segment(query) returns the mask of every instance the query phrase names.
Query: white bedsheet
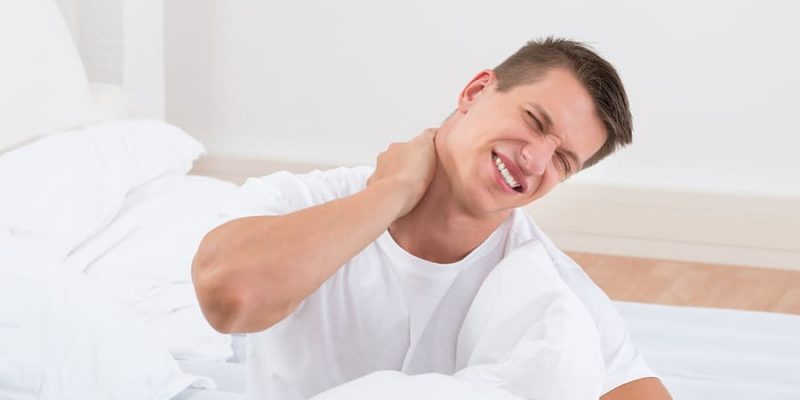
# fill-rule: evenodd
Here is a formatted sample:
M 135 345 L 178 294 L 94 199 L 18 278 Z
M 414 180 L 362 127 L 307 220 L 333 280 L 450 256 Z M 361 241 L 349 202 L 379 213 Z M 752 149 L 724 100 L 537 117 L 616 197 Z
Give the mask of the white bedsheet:
M 800 316 L 774 313 L 734 310 L 618 302 L 618 306 L 631 331 L 632 338 L 641 348 L 649 364 L 663 379 L 675 399 L 688 400 L 743 400 L 747 399 L 800 400 Z

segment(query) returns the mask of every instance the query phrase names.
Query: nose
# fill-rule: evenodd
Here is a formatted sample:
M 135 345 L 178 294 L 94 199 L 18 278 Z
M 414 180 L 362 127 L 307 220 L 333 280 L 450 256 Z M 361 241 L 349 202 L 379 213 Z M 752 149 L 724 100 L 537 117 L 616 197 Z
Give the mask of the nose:
M 554 140 L 544 139 L 546 140 L 532 142 L 526 145 L 522 150 L 521 155 L 522 161 L 520 165 L 526 176 L 535 175 L 539 176 L 543 175 L 555 152 L 557 145 Z

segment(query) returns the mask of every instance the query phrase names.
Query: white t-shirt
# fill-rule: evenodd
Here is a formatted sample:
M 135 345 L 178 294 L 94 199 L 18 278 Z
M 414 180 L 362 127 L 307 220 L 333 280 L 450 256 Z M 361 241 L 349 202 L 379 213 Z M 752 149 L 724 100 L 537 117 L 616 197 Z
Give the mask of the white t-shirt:
M 248 364 L 247 395 L 248 399 L 305 399 L 328 389 L 378 370 L 402 370 L 433 310 L 461 272 L 484 263 L 495 265 L 509 252 L 531 239 L 540 240 L 545 246 L 561 277 L 590 311 L 597 327 L 606 366 L 603 393 L 639 378 L 655 376 L 631 341 L 623 322 L 613 304 L 576 263 L 557 249 L 522 210 L 515 210 L 511 217 L 477 248 L 461 261 L 445 265 L 432 263 L 407 253 L 386 232 L 355 256 L 318 289 L 302 302 L 291 315 L 267 330 L 248 335 Z M 364 189 L 373 167 L 337 168 L 300 175 L 281 172 L 248 180 L 242 187 L 240 200 L 231 211 L 237 215 L 281 215 L 350 195 Z
M 409 338 L 410 342 L 408 354 L 412 354 L 423 330 L 427 325 L 435 309 L 461 272 L 474 266 L 482 264 L 496 265 L 503 257 L 503 249 L 502 245 L 509 225 L 508 220 L 488 238 L 464 258 L 454 263 L 446 264 L 440 264 L 419 258 L 399 246 L 387 230 L 378 238 L 374 244 L 378 253 L 384 256 L 380 263 L 391 268 L 401 292 L 409 317 Z

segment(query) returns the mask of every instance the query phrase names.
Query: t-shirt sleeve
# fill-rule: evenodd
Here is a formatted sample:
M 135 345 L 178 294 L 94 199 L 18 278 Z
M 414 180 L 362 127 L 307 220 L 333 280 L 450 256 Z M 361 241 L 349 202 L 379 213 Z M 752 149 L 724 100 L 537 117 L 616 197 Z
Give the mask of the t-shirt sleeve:
M 594 318 L 601 344 L 606 367 L 606 375 L 603 385 L 604 394 L 624 384 L 638 379 L 657 376 L 647 364 L 641 352 L 634 344 L 623 319 L 613 303 L 603 291 L 576 264 L 562 269 L 562 276 L 568 284 L 589 310 Z
M 324 171 L 315 171 L 303 174 L 294 174 L 284 171 L 277 172 L 263 177 L 250 178 L 241 186 L 239 192 L 226 209 L 226 216 L 230 219 L 256 215 L 282 215 L 321 204 L 357 193 L 366 187 L 366 181 L 373 171 L 372 167 L 365 166 L 361 167 L 347 168 L 343 167 Z

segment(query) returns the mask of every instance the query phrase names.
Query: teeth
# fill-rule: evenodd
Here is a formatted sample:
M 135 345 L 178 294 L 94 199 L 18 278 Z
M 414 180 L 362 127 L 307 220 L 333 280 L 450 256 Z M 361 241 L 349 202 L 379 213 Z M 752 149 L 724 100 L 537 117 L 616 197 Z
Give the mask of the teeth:
M 513 177 L 507 169 L 503 162 L 497 156 L 493 156 L 496 165 L 501 175 L 509 186 L 513 188 L 517 188 L 521 186 Z

